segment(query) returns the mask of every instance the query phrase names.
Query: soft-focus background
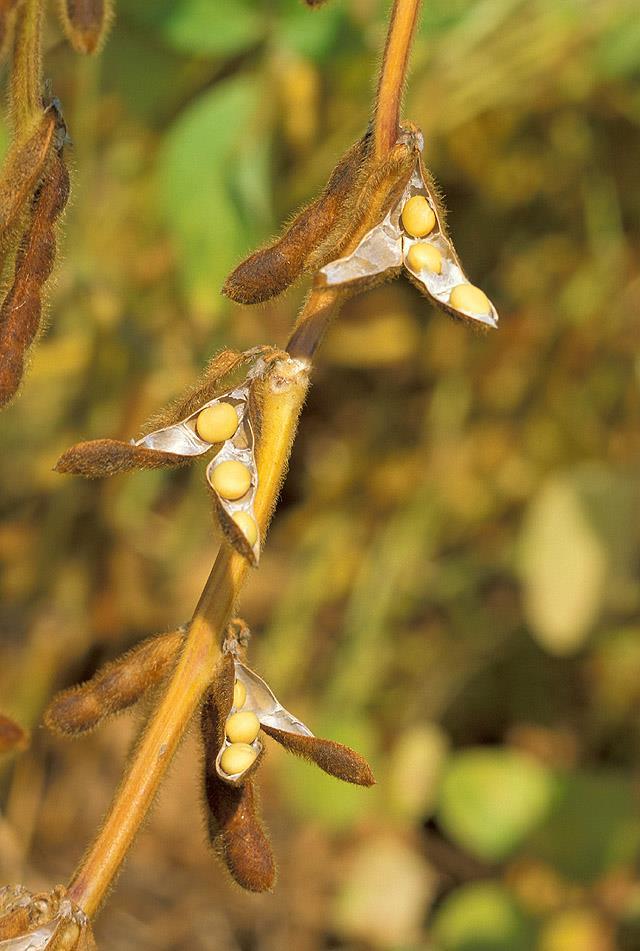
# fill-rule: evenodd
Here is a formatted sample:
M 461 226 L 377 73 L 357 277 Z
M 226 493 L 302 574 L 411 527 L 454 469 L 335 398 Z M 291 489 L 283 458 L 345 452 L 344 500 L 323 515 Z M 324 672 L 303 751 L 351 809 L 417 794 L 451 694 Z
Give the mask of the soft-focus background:
M 501 313 L 500 331 L 482 337 L 440 315 L 405 281 L 389 284 L 350 303 L 322 349 L 283 498 L 260 569 L 252 576 L 240 607 L 254 631 L 252 663 L 315 732 L 349 742 L 370 757 L 379 781 L 372 791 L 353 790 L 274 749 L 262 771 L 262 799 L 281 871 L 275 894 L 252 898 L 233 887 L 205 846 L 199 790 L 200 760 L 196 734 L 186 741 L 96 929 L 104 949 L 475 951 L 633 951 L 640 948 L 640 631 L 638 466 L 640 451 L 640 21 L 635 0 L 427 0 L 417 41 L 404 113 L 425 130 L 425 156 L 447 195 L 452 233 L 470 276 L 491 294 Z M 314 13 L 295 0 L 119 0 L 115 26 L 100 59 L 83 60 L 71 52 L 51 21 L 46 66 L 71 128 L 74 187 L 48 322 L 19 399 L 0 418 L 0 707 L 34 730 L 31 750 L 1 765 L 0 880 L 39 887 L 65 881 L 90 839 L 115 788 L 141 719 L 132 714 L 73 744 L 50 738 L 38 724 L 48 697 L 142 638 L 188 619 L 216 551 L 202 468 L 87 483 L 51 472 L 60 451 L 84 437 L 136 435 L 143 420 L 188 385 L 217 347 L 284 342 L 305 287 L 263 308 L 243 310 L 218 296 L 226 271 L 321 187 L 336 160 L 367 125 L 387 10 L 376 0 L 337 0 Z

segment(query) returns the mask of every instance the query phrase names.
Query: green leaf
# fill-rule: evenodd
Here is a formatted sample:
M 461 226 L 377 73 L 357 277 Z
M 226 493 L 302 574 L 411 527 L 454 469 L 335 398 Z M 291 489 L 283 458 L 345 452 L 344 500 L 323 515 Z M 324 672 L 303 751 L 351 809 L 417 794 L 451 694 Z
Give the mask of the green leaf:
M 564 779 L 558 804 L 547 822 L 532 839 L 530 849 L 534 855 L 552 864 L 566 877 L 585 883 L 591 882 L 617 867 L 635 864 L 640 846 L 640 818 L 637 811 L 636 794 L 630 781 L 621 773 L 603 771 L 570 775 Z
M 507 890 L 498 884 L 491 882 L 482 882 L 461 887 L 448 896 L 438 910 L 434 918 L 432 933 L 437 943 L 438 951 L 526 951 L 533 948 L 534 942 L 533 931 Z
M 169 131 L 159 159 L 160 198 L 165 217 L 179 257 L 181 279 L 191 305 L 198 312 L 213 315 L 221 309 L 220 288 L 228 272 L 246 250 L 250 241 L 259 240 L 264 231 L 268 207 L 269 179 L 265 144 L 254 145 L 251 126 L 257 112 L 259 91 L 255 83 L 245 78 L 226 82 L 216 87 L 184 113 Z
M 513 852 L 544 819 L 553 801 L 556 787 L 555 779 L 542 765 L 523 753 L 504 749 L 469 749 L 453 756 L 443 779 L 437 816 L 445 831 L 461 846 L 483 860 L 500 861 Z
M 231 55 L 247 48 L 259 40 L 264 32 L 264 20 L 257 5 L 247 0 L 231 0 L 227 3 L 213 2 L 209 0 L 154 0 L 154 3 L 133 3 L 127 10 L 127 17 L 141 25 L 156 32 L 166 43 L 177 51 L 205 55 Z

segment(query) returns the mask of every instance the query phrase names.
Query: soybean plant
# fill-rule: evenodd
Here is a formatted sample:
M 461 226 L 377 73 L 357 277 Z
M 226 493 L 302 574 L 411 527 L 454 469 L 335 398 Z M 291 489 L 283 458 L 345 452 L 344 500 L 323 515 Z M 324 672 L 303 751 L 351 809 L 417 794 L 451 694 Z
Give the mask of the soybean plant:
M 249 633 L 243 621 L 233 615 L 249 571 L 259 563 L 309 385 L 313 358 L 329 325 L 346 299 L 404 272 L 429 301 L 453 317 L 483 329 L 497 327 L 498 315 L 490 299 L 467 279 L 448 232 L 437 188 L 423 161 L 424 138 L 414 123 L 400 120 L 400 101 L 418 10 L 418 0 L 394 0 L 371 125 L 335 167 L 322 194 L 295 218 L 280 237 L 242 261 L 224 283 L 223 294 L 247 306 L 273 298 L 306 274 L 312 283 L 285 348 L 261 345 L 242 353 L 226 349 L 214 357 L 197 383 L 179 401 L 158 415 L 131 442 L 107 438 L 74 444 L 58 461 L 57 472 L 97 479 L 132 470 L 182 466 L 207 456 L 206 483 L 222 543 L 192 619 L 179 630 L 154 636 L 98 671 L 92 679 L 53 698 L 44 718 L 46 725 L 63 736 L 84 733 L 151 693 L 160 695 L 103 825 L 65 890 L 59 888 L 37 904 L 17 888 L 0 894 L 0 936 L 15 936 L 48 927 L 53 938 L 38 947 L 91 947 L 90 919 L 96 915 L 129 849 L 181 739 L 194 717 L 198 717 L 204 753 L 203 788 L 210 842 L 237 883 L 254 892 L 273 888 L 277 866 L 258 813 L 255 783 L 270 740 L 345 781 L 366 787 L 375 782 L 370 767 L 358 753 L 329 739 L 321 739 L 282 705 L 264 679 L 248 665 Z M 85 5 L 63 4 L 70 22 L 70 9 L 108 10 L 106 5 L 85 0 Z M 77 47 L 82 24 L 77 19 L 67 28 Z M 41 161 L 43 130 L 39 130 L 32 166 Z M 49 198 L 49 222 L 59 205 Z

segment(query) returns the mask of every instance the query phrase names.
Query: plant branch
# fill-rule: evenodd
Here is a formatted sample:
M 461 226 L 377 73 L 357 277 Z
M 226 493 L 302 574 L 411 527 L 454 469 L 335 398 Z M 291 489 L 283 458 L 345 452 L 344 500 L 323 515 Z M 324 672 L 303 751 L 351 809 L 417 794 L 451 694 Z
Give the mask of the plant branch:
M 379 80 L 374 118 L 375 155 L 379 158 L 385 156 L 396 142 L 398 134 L 401 102 L 411 47 L 418 16 L 420 0 L 394 0 Z

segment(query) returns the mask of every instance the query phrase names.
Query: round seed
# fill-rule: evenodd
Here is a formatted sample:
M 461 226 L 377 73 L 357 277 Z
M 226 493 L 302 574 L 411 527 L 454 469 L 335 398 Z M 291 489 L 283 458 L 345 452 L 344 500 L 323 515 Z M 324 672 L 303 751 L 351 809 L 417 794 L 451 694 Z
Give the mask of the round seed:
M 423 237 L 429 234 L 434 229 L 436 222 L 436 218 L 434 212 L 426 198 L 421 195 L 415 195 L 408 200 L 405 204 L 402 211 L 402 223 L 408 234 L 414 237 Z
M 199 414 L 196 421 L 196 430 L 199 437 L 206 442 L 215 443 L 222 442 L 233 437 L 238 427 L 238 417 L 235 409 L 230 403 L 222 402 L 203 409 Z
M 251 473 L 245 465 L 236 460 L 228 460 L 219 464 L 213 469 L 212 482 L 214 489 L 224 498 L 230 500 L 236 500 L 245 495 L 251 484 Z
M 257 736 L 260 728 L 260 723 L 255 713 L 251 711 L 240 711 L 229 716 L 226 722 L 225 728 L 227 737 L 231 743 L 244 743 L 249 744 L 253 742 Z
M 249 514 L 243 511 L 238 511 L 232 515 L 233 520 L 245 537 L 252 548 L 255 544 L 258 537 L 258 531 L 256 522 Z
M 449 300 L 450 305 L 455 309 L 474 315 L 488 314 L 491 313 L 491 304 L 488 298 L 480 288 L 470 284 L 460 284 L 452 289 Z
M 245 704 L 247 692 L 245 685 L 240 681 L 236 680 L 234 684 L 233 699 L 233 708 L 239 709 Z
M 225 774 L 231 776 L 245 772 L 253 763 L 258 755 L 256 750 L 247 743 L 236 743 L 227 747 L 222 754 L 220 761 L 220 767 Z
M 417 272 L 426 270 L 432 273 L 440 274 L 442 270 L 442 256 L 440 252 L 434 245 L 424 242 L 420 242 L 411 246 L 407 254 L 406 260 L 410 268 Z

